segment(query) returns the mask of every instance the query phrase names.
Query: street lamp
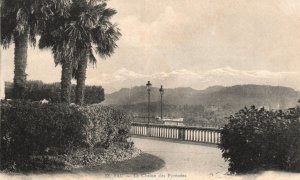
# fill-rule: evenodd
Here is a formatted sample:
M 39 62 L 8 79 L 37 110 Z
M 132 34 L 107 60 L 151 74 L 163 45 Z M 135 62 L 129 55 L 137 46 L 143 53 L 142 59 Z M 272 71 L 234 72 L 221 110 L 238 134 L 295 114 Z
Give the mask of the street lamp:
M 147 84 L 146 84 L 148 95 L 148 126 L 150 123 L 150 93 L 152 84 L 151 84 L 149 80 Z
M 161 87 L 159 90 L 161 97 L 161 120 L 163 120 L 162 106 L 162 97 L 164 93 L 164 90 L 162 84 Z

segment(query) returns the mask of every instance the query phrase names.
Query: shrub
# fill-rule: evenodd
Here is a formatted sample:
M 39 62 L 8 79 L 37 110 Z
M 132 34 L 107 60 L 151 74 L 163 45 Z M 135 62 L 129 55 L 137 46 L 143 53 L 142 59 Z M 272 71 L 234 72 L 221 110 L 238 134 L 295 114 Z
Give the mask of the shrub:
M 25 93 L 25 97 L 23 97 L 27 100 L 35 101 L 39 101 L 45 99 L 49 100 L 54 103 L 56 103 L 60 102 L 60 83 L 58 83 L 46 84 L 41 81 L 28 81 L 26 85 L 27 87 Z M 104 99 L 104 89 L 100 86 L 86 86 L 85 91 L 85 103 L 88 104 L 101 103 Z M 12 92 L 13 84 L 6 81 L 5 86 L 5 95 L 6 99 L 12 99 Z M 75 85 L 72 85 L 71 96 L 71 102 L 75 102 Z
M 107 106 L 97 105 L 88 105 L 90 106 L 79 107 L 78 109 L 88 122 L 86 129 L 88 140 L 90 147 L 98 147 L 107 148 L 110 144 L 115 143 L 127 143 L 127 138 L 129 137 L 130 123 L 130 119 L 128 115 L 124 112 L 115 108 Z
M 299 149 L 300 147 L 300 125 L 299 118 L 300 112 L 298 108 L 292 109 L 286 112 L 280 111 L 268 111 L 263 108 L 258 109 L 253 106 L 250 108 L 245 108 L 241 110 L 234 115 L 228 118 L 229 123 L 225 125 L 221 132 L 221 142 L 218 147 L 222 150 L 222 155 L 225 160 L 229 161 L 229 171 L 232 173 L 243 173 L 257 170 L 266 169 L 297 170 L 300 164 L 299 156 L 300 157 Z
M 71 150 L 83 146 L 87 145 L 84 134 L 82 132 L 83 128 L 87 123 L 79 112 L 73 107 L 62 104 L 57 104 L 45 105 L 37 103 L 14 102 L 9 104 L 4 104 L 1 108 L 2 112 L 1 116 L 2 122 L 1 127 L 2 143 L 1 145 L 2 165 L 9 167 L 15 164 L 17 169 L 28 168 L 31 167 L 19 167 L 22 165 L 28 165 L 31 155 L 46 155 L 50 153 L 59 154 L 66 153 Z
M 17 170 L 32 170 L 35 168 L 32 160 L 35 159 L 35 161 L 40 158 L 46 161 L 51 156 L 70 156 L 64 159 L 69 159 L 77 154 L 73 152 L 83 151 L 93 153 L 95 149 L 99 150 L 111 147 L 116 147 L 129 150 L 133 144 L 127 140 L 130 126 L 129 118 L 125 113 L 111 107 L 107 107 L 98 105 L 84 106 L 71 106 L 64 104 L 55 103 L 51 104 L 44 104 L 28 102 L 3 102 L 1 108 L 1 165 L 0 169 Z

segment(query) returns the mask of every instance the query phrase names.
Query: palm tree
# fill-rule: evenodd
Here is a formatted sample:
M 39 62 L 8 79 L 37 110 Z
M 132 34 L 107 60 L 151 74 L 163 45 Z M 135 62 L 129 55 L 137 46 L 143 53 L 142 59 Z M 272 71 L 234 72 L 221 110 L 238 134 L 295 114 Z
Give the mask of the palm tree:
M 75 72 L 75 79 L 77 80 L 76 91 L 75 90 L 76 96 L 76 103 L 81 105 L 84 104 L 85 85 L 86 75 L 87 64 L 88 58 L 92 64 L 96 64 L 96 59 L 93 53 L 93 45 L 95 48 L 95 52 L 103 58 L 110 56 L 114 53 L 114 49 L 117 47 L 116 42 L 119 38 L 121 34 L 120 33 L 118 28 L 109 21 L 112 16 L 117 12 L 111 9 L 105 9 L 105 6 L 102 6 L 103 8 L 98 15 L 94 13 L 90 18 L 91 20 L 95 19 L 95 24 L 84 29 L 84 31 L 88 34 L 87 39 L 81 40 L 87 43 L 84 44 L 87 44 L 82 51 L 82 56 L 78 63 L 77 68 Z M 97 20 L 98 17 L 100 17 L 98 21 Z M 91 41 L 93 43 L 91 46 Z
M 15 64 L 14 73 L 14 99 L 23 99 L 25 91 L 26 85 L 27 73 L 26 75 L 27 58 L 28 40 L 31 45 L 35 46 L 36 42 L 36 36 L 41 28 L 42 19 L 50 16 L 55 11 L 59 12 L 64 15 L 65 10 L 63 9 L 69 5 L 71 0 L 2 0 L 1 9 L 1 43 L 4 48 L 8 48 L 12 41 L 13 41 L 15 45 L 14 54 L 14 66 Z
M 117 12 L 113 9 L 107 8 L 107 4 L 103 1 L 74 0 L 70 9 L 70 16 L 62 20 L 53 19 L 53 20 L 48 26 L 47 30 L 42 35 L 39 43 L 40 48 L 51 47 L 54 55 L 55 63 L 62 65 L 61 86 L 61 101 L 69 103 L 70 101 L 71 80 L 72 76 L 77 80 L 76 93 L 76 104 L 83 104 L 84 100 L 84 93 L 86 76 L 86 72 L 88 61 L 92 63 L 96 63 L 96 59 L 93 52 L 95 52 L 104 58 L 111 55 L 116 47 L 117 47 L 116 42 L 121 34 L 116 26 L 110 22 L 110 18 Z

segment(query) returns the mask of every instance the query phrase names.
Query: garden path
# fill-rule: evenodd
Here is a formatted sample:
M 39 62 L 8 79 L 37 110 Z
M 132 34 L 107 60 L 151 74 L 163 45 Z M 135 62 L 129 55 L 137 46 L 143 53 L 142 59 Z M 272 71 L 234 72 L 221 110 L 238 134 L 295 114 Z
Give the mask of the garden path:
M 152 154 L 161 158 L 165 161 L 166 165 L 158 171 L 151 173 L 157 176 L 161 175 L 166 177 L 177 176 L 187 176 L 185 177 L 199 176 L 199 175 L 212 178 L 217 177 L 223 176 L 226 174 L 228 166 L 226 162 L 222 159 L 222 155 L 220 150 L 214 145 L 194 143 L 190 143 L 174 141 L 163 141 L 155 139 L 134 137 L 133 140 L 135 143 L 136 147 L 147 153 Z

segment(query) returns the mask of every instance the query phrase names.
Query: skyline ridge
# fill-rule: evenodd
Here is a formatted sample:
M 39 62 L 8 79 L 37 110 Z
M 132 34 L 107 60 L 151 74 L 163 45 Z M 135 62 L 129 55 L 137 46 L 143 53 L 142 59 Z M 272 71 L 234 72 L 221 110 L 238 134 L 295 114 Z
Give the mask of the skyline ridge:
M 206 71 L 193 71 L 185 69 L 177 69 L 172 71 L 166 72 L 155 72 L 152 74 L 146 74 L 138 73 L 132 70 L 126 68 L 122 68 L 110 74 L 106 73 L 100 73 L 97 78 L 88 79 L 87 84 L 91 85 L 93 84 L 98 85 L 102 85 L 109 93 L 114 92 L 124 87 L 129 88 L 133 86 L 137 86 L 145 84 L 149 80 L 154 84 L 161 84 L 168 88 L 185 87 L 189 87 L 200 90 L 212 86 L 218 85 L 225 86 L 229 86 L 241 84 L 257 84 L 266 85 L 283 86 L 290 87 L 297 90 L 300 90 L 299 83 L 300 85 L 300 80 L 296 78 L 300 74 L 297 72 L 274 72 L 266 70 L 240 70 L 232 68 L 229 66 L 224 66 L 226 67 L 217 68 Z

